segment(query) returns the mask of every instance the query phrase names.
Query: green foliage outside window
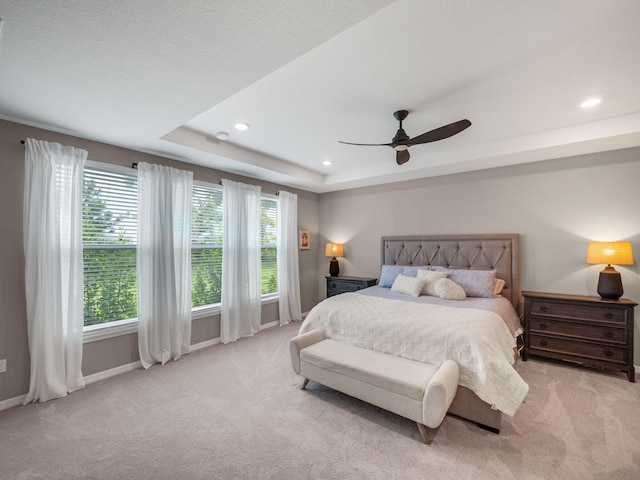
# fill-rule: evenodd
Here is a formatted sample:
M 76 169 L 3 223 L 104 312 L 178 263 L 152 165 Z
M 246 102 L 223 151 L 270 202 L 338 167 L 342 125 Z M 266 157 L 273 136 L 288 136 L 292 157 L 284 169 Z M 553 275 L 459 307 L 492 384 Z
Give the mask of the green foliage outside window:
M 84 325 L 92 325 L 137 317 L 136 253 L 135 236 L 131 235 L 131 226 L 135 224 L 137 188 L 134 177 L 106 174 L 90 169 L 86 169 L 83 187 L 83 225 L 84 301 Z M 121 194 L 128 201 L 123 203 L 113 198 L 113 192 Z

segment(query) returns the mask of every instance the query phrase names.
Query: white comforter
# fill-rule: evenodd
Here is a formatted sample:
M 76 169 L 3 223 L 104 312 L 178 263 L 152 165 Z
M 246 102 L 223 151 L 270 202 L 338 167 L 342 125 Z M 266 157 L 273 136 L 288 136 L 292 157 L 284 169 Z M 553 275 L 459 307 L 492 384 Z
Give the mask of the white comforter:
M 528 392 L 528 386 L 512 367 L 515 341 L 502 319 L 495 313 L 477 309 L 463 309 L 438 305 L 428 305 L 350 293 L 344 293 L 325 300 L 312 309 L 301 326 L 300 333 L 322 328 L 330 338 L 365 348 L 439 366 L 447 359 L 453 359 L 460 367 L 460 385 L 471 389 L 479 398 L 508 415 L 513 416 Z

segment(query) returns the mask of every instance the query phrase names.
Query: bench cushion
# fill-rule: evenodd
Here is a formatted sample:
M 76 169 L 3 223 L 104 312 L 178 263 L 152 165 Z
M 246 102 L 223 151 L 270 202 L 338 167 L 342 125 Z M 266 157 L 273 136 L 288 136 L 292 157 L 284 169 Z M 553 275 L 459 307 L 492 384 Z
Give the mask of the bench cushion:
M 328 339 L 324 340 L 309 346 L 300 351 L 300 359 L 317 367 L 337 373 L 419 401 L 423 399 L 426 387 L 431 379 L 438 369 L 431 365 L 385 354 Z

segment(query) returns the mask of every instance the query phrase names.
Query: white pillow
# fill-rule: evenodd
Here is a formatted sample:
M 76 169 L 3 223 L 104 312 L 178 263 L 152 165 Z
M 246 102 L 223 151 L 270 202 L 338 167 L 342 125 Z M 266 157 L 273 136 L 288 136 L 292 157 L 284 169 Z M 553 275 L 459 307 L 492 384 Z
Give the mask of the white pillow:
M 417 278 L 424 281 L 424 285 L 422 291 L 422 295 L 438 296 L 434 289 L 434 286 L 437 280 L 447 277 L 447 272 L 438 272 L 430 270 L 417 270 Z
M 462 300 L 466 299 L 466 295 L 464 289 L 459 285 L 447 278 L 441 278 L 435 282 L 434 289 L 438 297 L 445 299 L 452 300 Z
M 422 290 L 424 283 L 425 282 L 415 277 L 411 277 L 400 274 L 398 274 L 391 288 L 391 291 L 398 292 L 404 294 L 410 295 L 414 297 L 418 297 Z

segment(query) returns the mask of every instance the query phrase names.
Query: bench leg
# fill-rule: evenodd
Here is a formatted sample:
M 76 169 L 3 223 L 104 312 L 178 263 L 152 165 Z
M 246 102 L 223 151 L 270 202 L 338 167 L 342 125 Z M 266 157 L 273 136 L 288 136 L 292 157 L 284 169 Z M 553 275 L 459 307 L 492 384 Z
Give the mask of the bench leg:
M 417 426 L 423 442 L 428 445 L 431 444 L 438 430 L 437 428 L 431 428 L 417 422 Z
M 309 381 L 309 379 L 305 378 L 303 383 L 301 387 L 301 390 L 305 390 L 307 385 L 308 385 Z

